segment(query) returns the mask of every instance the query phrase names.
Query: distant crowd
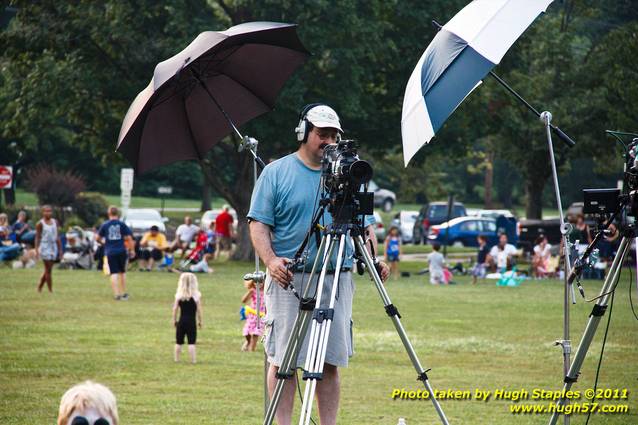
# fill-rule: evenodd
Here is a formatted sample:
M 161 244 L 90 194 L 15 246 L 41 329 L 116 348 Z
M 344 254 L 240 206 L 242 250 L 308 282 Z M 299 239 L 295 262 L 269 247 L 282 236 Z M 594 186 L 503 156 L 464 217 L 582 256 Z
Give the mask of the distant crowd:
M 212 272 L 209 263 L 222 253 L 231 254 L 234 239 L 233 226 L 234 219 L 229 212 L 229 207 L 225 206 L 220 214 L 204 229 L 195 225 L 190 217 L 184 217 L 184 223 L 177 228 L 174 240 L 169 243 L 164 233 L 160 232 L 157 226 L 152 226 L 143 236 L 133 239 L 131 230 L 120 220 L 121 226 L 111 229 L 107 223 L 114 218 L 119 219 L 119 213 L 115 207 L 109 207 L 109 220 L 98 228 L 84 229 L 78 226 L 70 226 L 66 232 L 62 232 L 59 223 L 53 216 L 53 209 L 45 204 L 40 210 L 40 219 L 33 224 L 29 221 L 27 211 L 19 211 L 14 223 L 10 224 L 8 215 L 4 213 L 0 214 L 0 262 L 16 268 L 34 268 L 38 260 L 42 260 L 45 269 L 42 280 L 51 289 L 51 270 L 56 263 L 60 268 L 91 269 L 96 264 L 98 270 L 104 270 L 105 274 L 110 274 L 110 266 L 115 270 L 134 267 L 131 261 L 135 261 L 140 271 L 163 270 L 186 270 L 196 272 Z M 123 239 L 126 248 L 113 250 L 106 248 L 110 244 L 107 231 L 114 232 L 119 230 L 123 237 L 129 236 L 131 240 Z M 179 264 L 174 264 L 175 255 L 179 256 Z M 107 251 L 113 251 L 109 263 Z M 126 264 L 123 264 L 122 255 L 126 256 Z
M 476 284 L 478 279 L 490 278 L 499 279 L 505 276 L 522 276 L 536 279 L 553 278 L 564 278 L 561 260 L 562 246 L 552 246 L 545 235 L 539 235 L 536 239 L 529 259 L 529 267 L 521 268 L 520 259 L 526 253 L 509 243 L 507 234 L 499 234 L 498 244 L 492 246 L 488 246 L 488 237 L 481 235 L 477 236 L 478 248 L 476 254 L 470 261 L 470 268 L 465 268 L 462 263 L 450 264 L 441 252 L 441 245 L 435 242 L 432 245 L 432 251 L 427 257 L 428 268 L 421 272 L 429 274 L 429 282 L 435 285 L 453 283 L 454 274 L 472 274 L 472 284 Z M 610 223 L 602 238 L 598 242 L 590 264 L 584 269 L 583 277 L 589 279 L 603 279 L 606 271 L 616 254 L 620 241 L 620 233 L 615 223 Z M 581 213 L 569 218 L 572 228 L 568 235 L 571 262 L 583 253 L 587 246 L 592 242 L 594 235 Z M 383 255 L 390 268 L 392 277 L 396 280 L 400 274 L 399 263 L 403 253 L 403 248 L 399 230 L 395 225 L 389 231 L 384 242 Z

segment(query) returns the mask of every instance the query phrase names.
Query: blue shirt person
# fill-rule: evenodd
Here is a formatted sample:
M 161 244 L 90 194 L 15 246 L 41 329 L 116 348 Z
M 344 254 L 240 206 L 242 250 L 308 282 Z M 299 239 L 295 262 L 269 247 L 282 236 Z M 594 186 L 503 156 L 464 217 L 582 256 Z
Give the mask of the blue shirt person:
M 272 232 L 272 249 L 278 257 L 292 259 L 308 231 L 315 211 L 319 208 L 321 170 L 310 168 L 299 157 L 296 153 L 292 153 L 270 164 L 264 169 L 255 187 L 251 201 L 251 207 L 247 217 L 269 226 Z M 308 253 L 305 270 L 309 271 L 314 261 L 317 250 L 316 240 L 312 236 L 306 247 Z M 347 239 L 346 253 L 343 264 L 344 268 L 348 269 L 352 267 L 354 248 L 351 240 Z M 319 222 L 324 227 L 333 221 L 330 213 L 326 210 Z M 374 225 L 374 216 L 366 216 L 364 226 Z M 330 267 L 334 268 L 336 262 L 337 246 L 335 246 Z
M 129 296 L 126 290 L 126 273 L 128 260 L 127 247 L 131 257 L 133 256 L 134 252 L 132 237 L 132 233 L 129 227 L 119 219 L 119 213 L 117 207 L 111 206 L 108 209 L 108 220 L 101 225 L 96 235 L 96 240 L 104 246 L 104 251 L 107 258 L 108 272 L 110 276 L 115 301 L 128 300 Z M 127 241 L 130 246 L 125 245 Z
M 276 377 L 298 309 L 298 302 L 292 293 L 286 289 L 292 281 L 298 290 L 304 279 L 300 273 L 293 274 L 287 266 L 308 232 L 320 195 L 321 163 L 325 146 L 336 143 L 337 132 L 342 132 L 339 117 L 333 109 L 324 104 L 312 104 L 301 109 L 298 126 L 295 130 L 299 147 L 296 152 L 270 164 L 265 167 L 254 189 L 249 213 L 251 240 L 256 251 L 267 266 L 268 276 L 265 283 L 265 298 L 267 310 L 267 319 L 266 353 L 270 362 L 268 376 L 269 388 L 275 388 Z M 330 335 L 328 340 L 322 380 L 317 383 L 317 400 L 330 413 L 330 417 L 321 418 L 322 422 L 335 423 L 339 398 L 339 380 L 338 367 L 347 365 L 348 357 L 352 355 L 351 332 L 352 299 L 354 291 L 350 272 L 344 272 L 339 281 L 339 298 L 336 302 Z M 290 380 L 285 383 L 276 417 L 278 423 L 290 423 L 294 394 L 294 382 Z M 313 237 L 307 248 L 309 252 L 308 263 L 312 264 L 317 248 Z M 303 342 L 296 364 L 300 365 L 306 353 L 307 338 Z M 381 276 L 383 280 L 387 279 L 389 267 L 381 263 Z M 351 265 L 352 250 L 349 246 L 345 266 Z M 369 225 L 366 229 L 367 237 L 374 237 L 374 229 Z M 321 220 L 327 225 L 330 221 L 330 215 L 325 213 Z M 333 286 L 332 276 L 323 284 Z
M 110 219 L 102 224 L 98 232 L 99 236 L 104 239 L 105 256 L 113 255 L 123 253 L 127 251 L 124 241 L 126 236 L 131 236 L 132 233 L 129 227 L 123 222 L 117 218 Z

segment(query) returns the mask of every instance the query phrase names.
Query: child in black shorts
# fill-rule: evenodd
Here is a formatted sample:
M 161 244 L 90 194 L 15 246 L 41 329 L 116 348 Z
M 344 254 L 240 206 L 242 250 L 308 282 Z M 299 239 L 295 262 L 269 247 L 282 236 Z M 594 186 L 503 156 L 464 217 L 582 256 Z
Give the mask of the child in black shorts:
M 176 343 L 174 353 L 174 360 L 178 363 L 185 337 L 188 342 L 188 349 L 192 364 L 196 363 L 196 351 L 195 347 L 197 335 L 197 325 L 201 330 L 202 324 L 202 317 L 201 294 L 198 289 L 198 284 L 197 277 L 192 273 L 182 273 L 179 279 L 172 311 L 172 321 L 176 329 Z M 177 320 L 177 309 L 181 310 L 179 320 Z

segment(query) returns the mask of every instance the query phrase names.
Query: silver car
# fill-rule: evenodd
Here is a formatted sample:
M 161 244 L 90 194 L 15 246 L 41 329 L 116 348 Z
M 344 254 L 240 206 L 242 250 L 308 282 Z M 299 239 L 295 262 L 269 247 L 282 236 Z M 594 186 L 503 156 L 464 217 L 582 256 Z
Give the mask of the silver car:
M 389 190 L 380 188 L 374 181 L 370 181 L 368 186 L 368 190 L 374 193 L 374 207 L 380 207 L 385 212 L 390 212 L 396 202 L 396 197 L 395 193 Z
M 373 214 L 375 221 L 374 227 L 375 235 L 377 239 L 378 242 L 381 242 L 385 240 L 386 234 L 386 230 L 382 219 L 379 213 L 375 211 Z
M 150 230 L 153 225 L 157 226 L 161 233 L 166 233 L 165 222 L 167 222 L 168 218 L 162 216 L 157 210 L 148 208 L 150 209 L 128 209 L 127 214 L 121 219 L 131 230 L 135 238 L 143 236 L 143 234 Z
M 417 219 L 418 215 L 418 211 L 401 211 L 395 215 L 392 221 L 392 226 L 396 226 L 399 230 L 401 237 L 403 243 L 413 243 L 413 233 L 414 225 Z

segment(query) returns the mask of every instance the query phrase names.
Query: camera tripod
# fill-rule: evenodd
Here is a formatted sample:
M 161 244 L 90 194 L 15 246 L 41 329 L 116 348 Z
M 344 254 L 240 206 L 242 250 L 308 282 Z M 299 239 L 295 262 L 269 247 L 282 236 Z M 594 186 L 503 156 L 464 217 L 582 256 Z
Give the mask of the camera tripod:
M 564 384 L 562 392 L 563 396 L 557 402 L 553 413 L 549 422 L 550 425 L 555 425 L 561 413 L 562 407 L 568 403 L 568 399 L 564 396 L 571 388 L 574 382 L 576 382 L 589 348 L 595 335 L 598 325 L 608 306 L 608 301 L 610 296 L 614 291 L 620 276 L 622 265 L 630 249 L 631 241 L 635 236 L 635 230 L 633 226 L 626 226 L 623 230 L 623 235 L 620 244 L 609 271 L 605 279 L 596 303 L 593 308 L 584 332 L 570 367 L 564 379 Z M 591 252 L 598 241 L 602 236 L 603 232 L 601 231 L 587 249 L 580 261 L 584 261 Z M 570 282 L 579 277 L 578 274 L 582 271 L 582 267 L 575 266 L 569 278 Z
M 364 240 L 359 226 L 352 224 L 340 224 L 336 223 L 324 230 L 308 279 L 300 299 L 299 311 L 295 320 L 277 376 L 277 382 L 270 401 L 263 424 L 268 425 L 272 424 L 286 380 L 294 378 L 298 355 L 310 326 L 308 348 L 305 360 L 303 378 L 306 382 L 299 424 L 306 425 L 310 423 L 314 395 L 318 381 L 322 379 L 323 371 L 331 325 L 333 320 L 335 301 L 344 258 L 346 245 L 351 239 L 354 243 L 357 261 L 364 264 L 382 300 L 386 313 L 391 319 L 417 373 L 417 379 L 423 383 L 443 424 L 449 424 L 429 382 L 428 377 L 419 360 L 401 323 L 399 311 L 392 303 L 384 287 L 377 268 L 378 263 L 366 249 Z M 337 255 L 333 281 L 327 303 L 322 300 L 326 277 L 335 247 Z M 316 296 L 309 298 L 311 283 L 319 271 Z

